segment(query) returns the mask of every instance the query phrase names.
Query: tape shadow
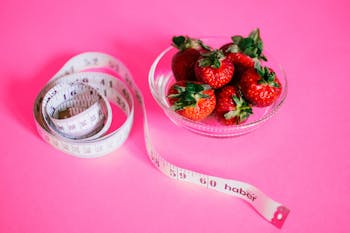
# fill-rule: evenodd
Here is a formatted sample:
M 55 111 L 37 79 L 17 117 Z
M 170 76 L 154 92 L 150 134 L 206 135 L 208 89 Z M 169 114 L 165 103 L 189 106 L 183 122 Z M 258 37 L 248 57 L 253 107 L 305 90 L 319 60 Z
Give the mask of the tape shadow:
M 69 58 L 74 55 L 71 53 L 64 53 L 66 54 L 59 55 L 49 59 L 47 63 L 43 66 L 37 69 L 39 70 L 28 77 L 19 77 L 15 75 L 9 83 L 5 90 L 7 91 L 5 94 L 5 106 L 10 114 L 24 129 L 29 131 L 37 136 L 39 136 L 36 131 L 36 128 L 33 115 L 33 108 L 35 99 L 37 95 L 41 89 Z
M 163 112 L 154 100 L 149 89 L 148 78 L 149 70 L 153 62 L 160 52 L 168 46 L 169 46 L 168 39 L 164 39 L 160 36 L 158 39 L 150 38 L 145 38 L 142 44 L 137 44 L 125 41 L 126 40 L 116 40 L 114 44 L 116 44 L 115 50 L 112 54 L 122 61 L 129 69 L 136 83 L 143 95 L 146 106 L 147 116 L 149 117 L 155 114 L 163 114 Z M 143 162 L 150 164 L 147 154 L 145 146 L 143 123 L 143 114 L 138 103 L 135 112 L 134 124 L 129 137 L 125 144 L 127 149 L 132 156 Z

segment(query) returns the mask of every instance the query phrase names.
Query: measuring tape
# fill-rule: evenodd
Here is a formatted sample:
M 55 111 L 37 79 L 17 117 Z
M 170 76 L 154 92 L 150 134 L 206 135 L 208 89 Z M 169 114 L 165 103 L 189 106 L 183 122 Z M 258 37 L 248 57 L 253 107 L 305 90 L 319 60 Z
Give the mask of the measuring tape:
M 148 155 L 154 166 L 167 176 L 182 181 L 186 181 L 233 196 L 241 198 L 251 204 L 260 215 L 280 229 L 289 213 L 289 209 L 283 205 L 273 200 L 254 186 L 243 182 L 203 174 L 176 166 L 165 160 L 153 147 L 151 141 L 143 96 L 134 81 L 130 72 L 122 62 L 111 56 L 103 53 L 90 52 L 77 55 L 69 60 L 45 86 L 37 96 L 34 106 L 34 117 L 39 134 L 47 143 L 68 154 L 83 158 L 94 158 L 110 153 L 122 145 L 128 137 L 133 123 L 135 108 L 135 100 L 141 105 L 144 117 L 144 135 Z M 119 107 L 127 117 L 118 129 L 110 130 L 112 119 L 112 109 L 110 103 Z

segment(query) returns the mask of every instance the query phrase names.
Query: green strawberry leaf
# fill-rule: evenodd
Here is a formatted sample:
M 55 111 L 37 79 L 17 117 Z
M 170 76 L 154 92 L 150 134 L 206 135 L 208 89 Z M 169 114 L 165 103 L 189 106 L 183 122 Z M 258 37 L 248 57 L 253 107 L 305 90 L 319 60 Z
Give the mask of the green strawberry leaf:
M 236 106 L 235 105 L 235 109 L 228 112 L 224 114 L 224 118 L 228 120 L 232 119 L 232 118 L 236 117 L 236 123 L 238 124 L 246 120 L 253 112 L 251 107 L 247 101 L 243 98 L 240 92 L 239 91 L 239 95 L 233 95 L 232 98 Z
M 266 57 L 264 56 L 266 55 L 261 54 L 260 57 L 260 59 L 264 61 L 268 61 Z
M 173 46 L 181 51 L 182 51 L 189 48 L 198 49 L 196 50 L 204 49 L 208 51 L 212 50 L 211 49 L 210 47 L 206 45 L 200 40 L 186 36 L 182 36 L 182 35 L 180 36 L 174 36 L 172 39 L 172 46 Z
M 227 120 L 229 120 L 239 115 L 239 111 L 233 110 L 230 111 L 224 114 L 224 118 Z
M 208 90 L 208 85 L 204 85 L 196 83 L 190 82 L 186 82 L 185 86 L 175 85 L 172 87 L 179 93 L 171 94 L 170 94 L 166 97 L 171 98 L 176 98 L 176 100 L 171 107 L 172 109 L 176 111 L 184 109 L 186 107 L 195 107 L 199 99 L 204 98 L 210 98 L 210 96 L 206 94 L 203 93 L 204 90 Z
M 178 98 L 182 95 L 178 93 L 179 94 L 170 94 L 166 96 L 169 98 Z
M 191 105 L 196 104 L 196 98 L 195 100 L 194 96 L 190 95 L 185 95 L 183 98 L 183 103 L 187 106 Z
M 252 39 L 256 42 L 260 40 L 260 31 L 258 28 L 256 29 L 251 32 L 250 33 L 248 37 Z
M 204 87 L 202 85 L 194 83 L 188 82 L 186 84 L 186 91 L 189 92 L 194 92 L 194 93 L 203 91 L 204 89 Z
M 211 47 L 205 44 L 200 40 L 197 41 L 202 48 L 208 51 L 211 51 L 213 49 Z
M 217 59 L 216 58 L 213 62 L 212 67 L 215 68 L 220 68 L 221 64 L 221 61 Z
M 274 71 L 267 67 L 262 67 L 259 62 L 256 62 L 254 66 L 254 67 L 256 71 L 260 77 L 259 81 L 258 79 L 258 84 L 267 85 L 271 86 L 272 87 L 280 88 L 280 86 L 276 81 L 276 74 Z
M 222 61 L 225 57 L 222 51 L 220 50 L 215 50 L 210 52 L 204 53 L 203 52 L 202 57 L 199 61 L 199 66 L 202 67 L 207 67 L 209 66 L 213 68 L 220 68 L 221 64 Z
M 207 67 L 211 65 L 211 60 L 207 58 L 203 58 L 199 60 L 199 66 L 202 67 Z
M 237 36 L 232 36 L 231 38 L 234 44 L 239 44 L 240 42 L 243 38 L 243 37 L 239 35 Z
M 243 51 L 249 48 L 254 46 L 255 44 L 253 39 L 248 37 L 249 38 L 245 38 L 240 41 L 238 45 L 239 45 L 239 46 Z
M 231 45 L 227 48 L 225 52 L 230 53 L 236 53 L 240 52 L 240 49 L 238 45 L 237 44 L 233 44 Z
M 263 42 L 260 36 L 260 31 L 258 28 L 254 30 L 247 36 L 249 37 L 235 36 L 231 37 L 232 40 L 234 44 L 238 45 L 239 49 L 239 51 L 237 52 L 241 52 L 247 55 L 252 58 L 257 58 L 262 60 L 267 61 L 267 58 L 262 54 L 263 50 Z
M 172 40 L 174 45 L 176 45 L 177 48 L 179 48 L 185 43 L 186 39 L 184 36 L 174 36 Z

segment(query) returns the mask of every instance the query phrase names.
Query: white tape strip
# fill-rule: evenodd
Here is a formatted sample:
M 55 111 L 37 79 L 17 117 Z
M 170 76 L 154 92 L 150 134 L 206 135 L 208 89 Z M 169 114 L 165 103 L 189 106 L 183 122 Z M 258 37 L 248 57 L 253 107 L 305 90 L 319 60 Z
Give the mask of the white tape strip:
M 84 53 L 74 57 L 66 63 L 58 73 L 49 81 L 36 98 L 34 109 L 34 115 L 38 131 L 42 138 L 47 142 L 63 152 L 82 158 L 91 158 L 100 156 L 110 153 L 122 145 L 127 138 L 132 126 L 134 115 L 134 101 L 133 94 L 141 106 L 144 114 L 144 130 L 146 146 L 149 156 L 154 165 L 167 176 L 175 179 L 192 183 L 240 198 L 248 202 L 268 221 L 280 228 L 289 214 L 289 209 L 270 198 L 254 186 L 238 181 L 211 176 L 199 173 L 175 166 L 164 159 L 160 154 L 156 152 L 151 142 L 145 106 L 141 92 L 137 87 L 128 69 L 117 59 L 106 54 L 98 53 Z M 112 117 L 110 102 L 118 106 L 127 116 L 121 127 L 107 134 L 106 133 L 110 126 Z

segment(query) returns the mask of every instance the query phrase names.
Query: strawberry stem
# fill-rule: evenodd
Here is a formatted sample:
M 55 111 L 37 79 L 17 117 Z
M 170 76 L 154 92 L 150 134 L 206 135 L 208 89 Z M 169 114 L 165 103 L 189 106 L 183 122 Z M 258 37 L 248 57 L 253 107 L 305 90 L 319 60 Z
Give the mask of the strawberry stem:
M 251 107 L 245 99 L 244 100 L 241 94 L 239 98 L 237 95 L 233 95 L 232 98 L 236 105 L 235 109 L 228 112 L 224 114 L 225 119 L 229 120 L 235 117 L 236 119 L 236 123 L 238 124 L 246 120 L 253 112 Z
M 172 46 L 173 46 L 181 51 L 186 50 L 184 49 L 192 48 L 198 50 L 202 49 L 210 51 L 210 47 L 204 44 L 201 40 L 192 38 L 187 36 L 182 36 L 182 35 L 180 36 L 174 36 L 172 39 Z
M 210 98 L 210 96 L 206 94 L 203 93 L 203 91 L 210 89 L 209 85 L 203 84 L 199 84 L 191 82 L 186 82 L 185 86 L 175 85 L 174 88 L 178 93 L 174 94 L 170 94 L 166 97 L 171 98 L 175 98 L 177 99 L 174 103 L 171 108 L 176 111 L 184 109 L 186 107 L 192 106 L 196 106 L 198 102 L 199 99 L 204 98 Z
M 260 36 L 260 31 L 258 28 L 249 33 L 251 34 L 247 37 L 243 37 L 239 35 L 233 36 L 231 38 L 233 42 L 233 45 L 232 45 L 227 49 L 229 53 L 230 52 L 235 53 L 240 52 L 245 54 L 251 57 L 252 58 L 257 58 L 261 60 L 267 61 L 267 58 L 262 54 L 263 48 L 263 42 Z
M 199 66 L 202 67 L 207 67 L 209 66 L 213 68 L 220 68 L 221 64 L 221 62 L 225 57 L 222 51 L 220 50 L 216 50 L 202 54 L 202 58 L 199 61 Z
M 261 78 L 261 79 L 258 80 L 258 84 L 265 84 L 270 86 L 279 88 L 280 86 L 276 81 L 276 75 L 274 71 L 273 71 L 269 68 L 265 66 L 266 67 L 262 67 L 259 62 L 254 63 L 254 67 L 256 71 Z

